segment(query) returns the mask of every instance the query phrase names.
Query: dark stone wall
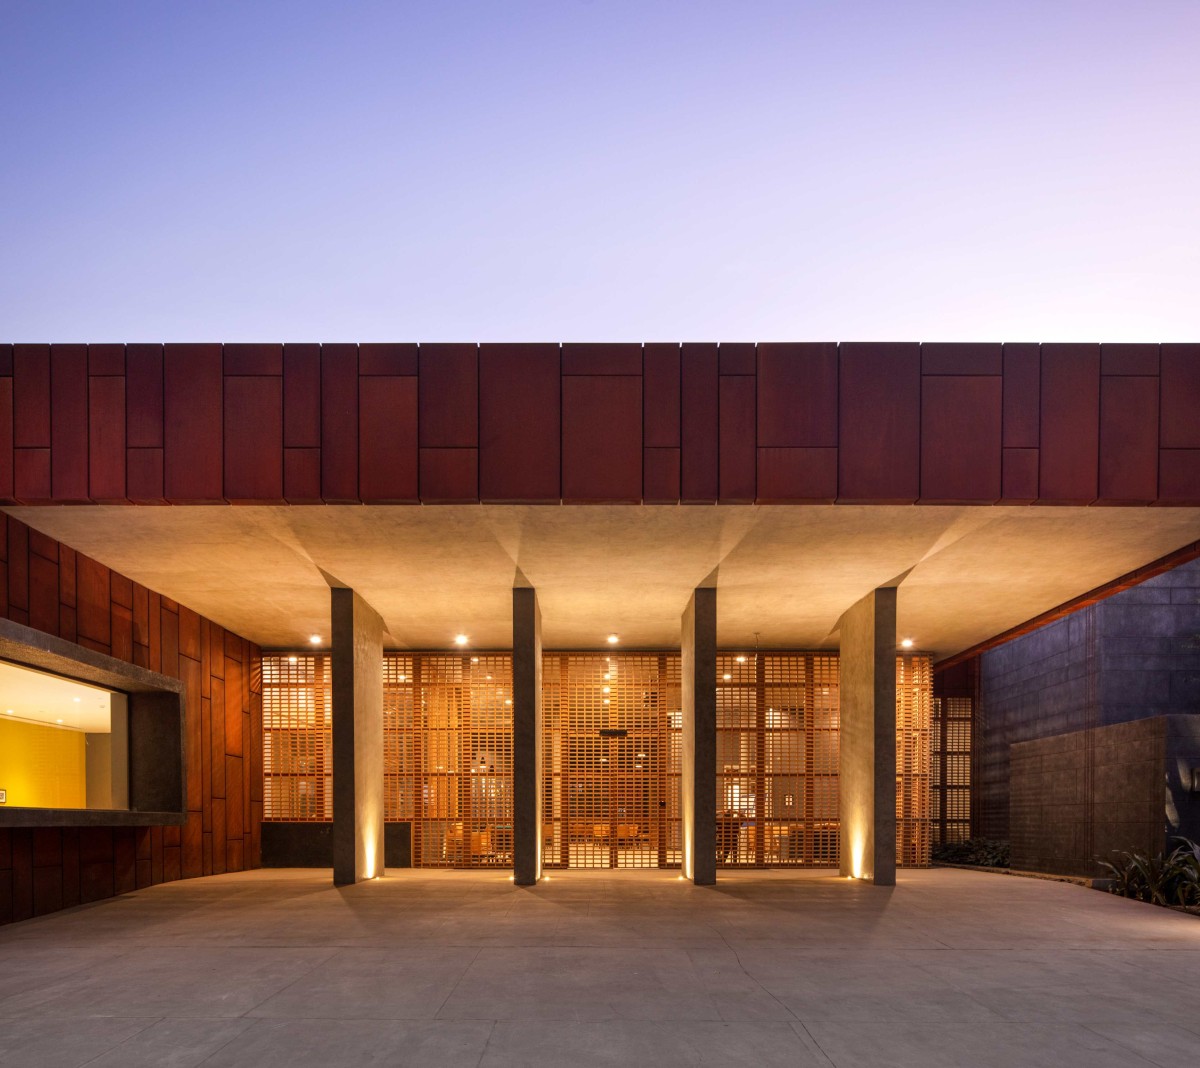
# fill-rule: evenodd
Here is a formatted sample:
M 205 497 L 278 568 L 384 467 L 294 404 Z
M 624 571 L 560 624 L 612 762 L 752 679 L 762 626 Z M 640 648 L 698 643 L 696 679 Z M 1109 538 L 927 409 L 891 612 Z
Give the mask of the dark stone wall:
M 1183 835 L 1195 839 L 1200 828 L 1200 796 L 1191 791 L 1191 767 L 1200 766 L 1200 715 L 1145 718 L 1014 744 L 1011 768 L 1011 835 L 1013 868 L 1084 876 L 1103 874 L 1096 858 L 1110 858 L 1115 851 L 1134 851 L 1153 855 L 1168 849 L 1174 836 Z
M 262 854 L 261 865 L 267 868 L 286 867 L 333 868 L 332 822 L 298 822 L 264 821 L 261 825 Z M 411 868 L 411 822 L 390 822 L 384 824 L 385 852 L 385 868 Z
M 1200 714 L 1200 561 L 1193 561 L 982 654 L 979 659 L 980 701 L 977 717 L 977 749 L 975 767 L 976 833 L 995 838 L 1009 838 L 1010 746 L 1016 743 L 1157 716 Z

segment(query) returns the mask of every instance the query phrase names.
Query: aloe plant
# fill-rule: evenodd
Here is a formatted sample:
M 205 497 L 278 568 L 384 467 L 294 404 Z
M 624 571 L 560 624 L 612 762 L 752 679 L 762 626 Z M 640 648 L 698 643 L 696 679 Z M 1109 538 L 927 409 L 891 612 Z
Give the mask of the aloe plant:
M 1161 905 L 1187 906 L 1200 905 L 1200 845 L 1186 838 L 1176 838 L 1177 845 L 1169 851 L 1152 856 L 1132 851 L 1116 851 L 1116 860 L 1096 859 L 1111 875 L 1109 891 L 1117 895 Z

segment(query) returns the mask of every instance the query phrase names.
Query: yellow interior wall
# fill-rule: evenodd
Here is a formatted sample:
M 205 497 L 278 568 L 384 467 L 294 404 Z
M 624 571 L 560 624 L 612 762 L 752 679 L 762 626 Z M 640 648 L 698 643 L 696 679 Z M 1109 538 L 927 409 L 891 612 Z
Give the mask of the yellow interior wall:
M 0 788 L 7 791 L 7 807 L 86 808 L 86 739 L 83 732 L 0 718 Z

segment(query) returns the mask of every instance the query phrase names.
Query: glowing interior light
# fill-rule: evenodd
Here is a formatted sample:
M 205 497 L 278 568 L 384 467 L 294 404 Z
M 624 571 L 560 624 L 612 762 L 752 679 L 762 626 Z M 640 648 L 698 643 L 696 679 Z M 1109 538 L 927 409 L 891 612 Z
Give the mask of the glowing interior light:
M 471 663 L 478 663 L 480 658 L 476 656 L 471 658 Z
M 455 636 L 454 643 L 460 646 L 465 646 L 468 642 L 468 635 L 460 633 Z
M 735 659 L 737 663 L 744 663 L 747 659 L 745 655 L 738 655 Z
M 616 645 L 619 641 L 619 638 L 617 634 L 613 633 L 608 635 L 606 640 L 610 644 Z
M 318 634 L 312 634 L 309 639 L 310 643 L 315 645 L 321 643 L 321 636 Z
M 399 681 L 402 682 L 406 681 L 406 675 L 401 674 L 398 678 Z
M 298 663 L 298 656 L 292 655 L 288 657 L 288 663 Z
M 506 699 L 504 703 L 507 707 L 512 705 L 512 700 L 510 699 Z
M 605 698 L 604 700 L 603 698 L 603 705 L 607 706 L 611 703 L 609 698 Z
M 611 687 L 609 686 L 606 686 L 602 687 L 602 692 L 606 694 L 610 693 L 611 691 Z
M 723 680 L 727 681 L 731 680 L 731 676 L 732 677 L 730 673 L 725 673 L 723 676 Z

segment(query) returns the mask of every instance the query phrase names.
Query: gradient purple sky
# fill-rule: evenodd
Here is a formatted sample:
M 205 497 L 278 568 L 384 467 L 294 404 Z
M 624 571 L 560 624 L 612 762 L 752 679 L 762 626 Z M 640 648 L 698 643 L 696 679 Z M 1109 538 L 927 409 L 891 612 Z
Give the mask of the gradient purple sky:
M 233 3 L 0 0 L 0 341 L 198 340 L 1200 340 L 1200 1 L 1181 2 L 711 3 L 707 2 Z

